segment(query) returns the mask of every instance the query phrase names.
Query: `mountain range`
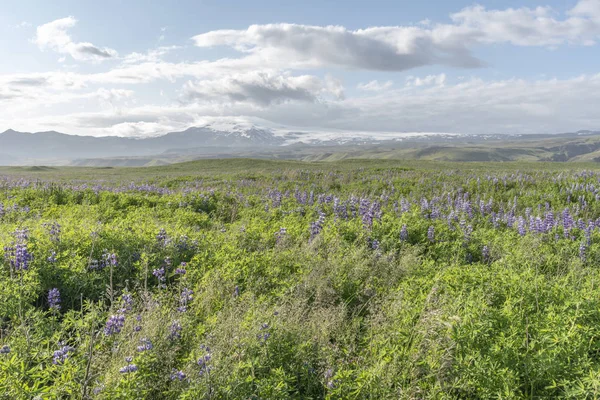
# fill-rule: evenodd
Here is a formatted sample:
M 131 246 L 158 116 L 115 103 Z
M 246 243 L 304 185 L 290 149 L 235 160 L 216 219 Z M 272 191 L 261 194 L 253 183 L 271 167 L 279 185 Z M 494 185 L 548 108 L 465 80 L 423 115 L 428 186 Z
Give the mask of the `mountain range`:
M 100 165 L 104 166 L 125 165 L 157 165 L 203 158 L 251 157 L 262 158 L 277 158 L 326 161 L 347 158 L 393 158 L 468 161 L 508 161 L 527 160 L 550 161 L 600 161 L 600 131 L 581 131 L 559 134 L 517 135 L 482 134 L 382 133 L 337 131 L 319 132 L 276 129 L 247 124 L 225 126 L 209 124 L 149 138 L 100 137 L 69 135 L 53 131 L 32 133 L 18 132 L 10 129 L 0 134 L 0 165 Z

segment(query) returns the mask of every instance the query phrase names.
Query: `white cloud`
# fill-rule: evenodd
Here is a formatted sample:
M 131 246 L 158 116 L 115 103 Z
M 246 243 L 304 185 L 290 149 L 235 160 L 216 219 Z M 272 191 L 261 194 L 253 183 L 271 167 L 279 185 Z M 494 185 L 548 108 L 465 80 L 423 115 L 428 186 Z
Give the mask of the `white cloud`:
M 469 7 L 451 15 L 452 24 L 433 24 L 429 21 L 422 21 L 419 26 L 383 26 L 351 31 L 341 26 L 313 26 L 294 24 L 251 25 L 247 30 L 216 30 L 192 37 L 198 47 L 228 46 L 246 54 L 251 54 L 269 62 L 288 60 L 287 68 L 326 67 L 340 67 L 366 70 L 401 71 L 427 65 L 444 65 L 467 68 L 479 67 L 485 64 L 472 55 L 471 51 L 475 46 L 483 44 L 508 43 L 519 46 L 541 46 L 550 47 L 565 44 L 590 45 L 595 43 L 600 35 L 600 2 L 596 0 L 581 0 L 568 14 L 567 18 L 556 18 L 553 10 L 548 7 L 529 8 L 525 7 L 502 10 L 488 10 L 481 6 Z
M 359 90 L 368 91 L 374 92 L 387 90 L 393 86 L 393 81 L 389 80 L 385 82 L 380 82 L 376 80 L 373 80 L 367 83 L 360 83 L 356 86 Z
M 189 82 L 184 86 L 183 97 L 185 101 L 209 102 L 213 101 L 220 102 L 226 101 L 233 102 L 244 102 L 263 107 L 289 101 L 316 102 L 322 94 L 331 94 L 337 97 L 343 97 L 343 88 L 340 88 L 339 84 L 331 81 L 325 82 L 317 77 L 308 75 L 292 76 L 290 74 L 267 70 L 240 74 L 234 74 L 218 79 L 211 79 Z
M 352 31 L 340 26 L 329 26 L 323 27 L 292 24 L 270 24 L 268 25 L 252 25 L 246 30 L 219 30 L 197 35 L 193 39 L 197 47 L 207 47 L 223 45 L 232 47 L 242 52 L 256 55 L 267 62 L 282 60 L 286 60 L 290 68 L 316 67 L 332 66 L 367 70 L 400 71 L 430 64 L 441 64 L 465 67 L 477 67 L 482 64 L 469 54 L 459 31 L 450 37 L 436 37 L 430 31 L 414 27 L 381 27 Z
M 420 77 L 409 76 L 406 80 L 406 86 L 428 86 L 432 85 L 443 86 L 446 81 L 446 74 L 442 73 L 437 75 L 429 75 L 422 78 Z
M 37 27 L 36 37 L 33 40 L 41 50 L 49 49 L 64 54 L 70 55 L 73 59 L 81 61 L 99 61 L 116 57 L 117 53 L 115 50 L 99 47 L 87 42 L 74 42 L 67 31 L 76 25 L 77 21 L 74 17 L 70 16 L 65 18 L 59 19 Z
M 204 102 L 184 104 L 130 106 L 125 108 L 108 108 L 99 112 L 71 113 L 52 116 L 35 113 L 26 119 L 6 113 L 0 120 L 0 125 L 20 129 L 42 130 L 55 129 L 75 133 L 100 135 L 113 134 L 134 135 L 163 133 L 196 125 L 210 117 L 223 119 L 255 118 L 270 121 L 272 125 L 295 126 L 310 130 L 316 129 L 325 132 L 329 130 L 372 132 L 417 132 L 498 133 L 548 133 L 584 129 L 597 129 L 600 125 L 600 117 L 595 109 L 600 102 L 600 74 L 580 76 L 565 80 L 551 79 L 532 81 L 517 79 L 489 81 L 474 78 L 464 82 L 439 85 L 407 86 L 367 96 L 337 100 L 310 102 L 288 101 L 271 103 L 270 107 L 257 107 L 255 103 L 243 102 Z M 95 94 L 96 99 L 105 95 L 101 92 Z M 70 99 L 77 102 L 81 99 Z

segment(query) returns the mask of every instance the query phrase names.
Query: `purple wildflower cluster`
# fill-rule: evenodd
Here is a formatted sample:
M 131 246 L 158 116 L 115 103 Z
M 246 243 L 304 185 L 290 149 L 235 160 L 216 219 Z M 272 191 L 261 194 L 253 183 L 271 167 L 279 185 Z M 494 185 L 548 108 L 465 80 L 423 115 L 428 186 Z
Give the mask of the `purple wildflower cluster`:
M 27 229 L 16 230 L 13 234 L 14 240 L 12 245 L 4 247 L 4 256 L 11 269 L 15 271 L 25 271 L 29 269 L 30 264 L 33 259 L 33 255 L 29 252 L 27 243 L 29 238 L 29 233 Z
M 311 234 L 310 238 L 313 239 L 320 234 L 323 229 L 323 225 L 325 221 L 325 214 L 322 212 L 320 212 L 317 221 L 311 223 L 310 234 Z
M 181 262 L 180 266 L 175 270 L 175 274 L 180 275 L 185 275 L 187 271 L 186 272 L 187 263 L 185 262 Z
M 173 381 L 183 381 L 186 379 L 186 375 L 183 371 L 175 369 L 173 369 L 171 375 L 170 374 L 170 379 Z
M 175 341 L 181 339 L 182 335 L 181 334 L 183 329 L 179 321 L 175 321 L 170 325 L 169 329 L 169 333 L 168 337 L 171 341 Z
M 107 321 L 104 330 L 105 335 L 108 336 L 120 333 L 124 325 L 125 321 L 125 315 L 121 314 L 116 314 L 110 316 Z
M 181 292 L 179 300 L 179 307 L 176 309 L 180 312 L 186 312 L 188 303 L 192 301 L 193 299 L 193 294 L 194 294 L 193 290 L 186 288 L 184 288 Z
M 57 311 L 61 309 L 61 299 L 59 290 L 56 288 L 54 288 L 49 290 L 48 295 L 48 300 L 49 308 L 53 311 Z
M 61 348 L 58 350 L 54 351 L 53 356 L 53 364 L 58 365 L 62 365 L 70 355 L 68 354 L 76 350 L 72 347 L 61 343 Z
M 265 344 L 272 334 L 268 331 L 270 328 L 269 324 L 265 323 L 262 323 L 260 327 L 260 331 L 261 331 L 258 335 L 257 333 L 257 338 L 259 342 L 261 345 Z
M 119 371 L 122 374 L 127 374 L 136 372 L 138 369 L 137 365 L 133 364 L 133 357 L 126 357 L 125 360 L 127 363 L 127 365 L 121 368 Z
M 51 250 L 50 254 L 47 259 L 48 262 L 53 264 L 57 262 L 57 254 L 55 250 Z
M 278 244 L 281 243 L 287 234 L 287 229 L 283 227 L 281 227 L 278 232 L 275 233 L 276 241 Z
M 51 241 L 55 242 L 59 242 L 60 241 L 61 229 L 61 225 L 57 222 L 53 222 L 51 223 L 44 223 L 43 226 L 47 229 L 48 233 L 50 236 Z
M 104 250 L 100 259 L 92 259 L 88 267 L 92 271 L 100 271 L 104 269 L 109 266 L 115 267 L 118 266 L 118 259 L 116 254 L 112 253 L 107 250 Z
M 200 368 L 199 373 L 200 376 L 203 376 L 209 373 L 211 369 L 210 364 L 212 357 L 211 351 L 209 347 L 201 344 L 200 348 L 203 352 L 204 354 L 198 359 L 197 364 Z
M 146 338 L 139 339 L 141 344 L 138 346 L 137 347 L 137 351 L 140 352 L 144 352 L 153 349 L 153 345 L 151 341 L 150 340 Z
M 0 349 L 0 354 L 9 354 L 11 351 L 10 347 L 7 345 L 3 345 Z
M 164 247 L 166 247 L 170 244 L 171 240 L 166 231 L 164 228 L 161 228 L 159 232 L 156 236 L 156 240 L 159 246 Z
M 406 242 L 408 239 L 408 232 L 406 224 L 404 224 L 401 229 L 400 234 L 400 239 L 402 242 Z

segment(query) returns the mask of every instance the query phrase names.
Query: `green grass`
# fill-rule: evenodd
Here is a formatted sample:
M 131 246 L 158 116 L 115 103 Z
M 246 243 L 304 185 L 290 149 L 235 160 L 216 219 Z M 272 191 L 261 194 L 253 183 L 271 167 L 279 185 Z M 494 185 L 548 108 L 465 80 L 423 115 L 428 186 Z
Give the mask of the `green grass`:
M 0 398 L 199 399 L 376 399 L 597 398 L 600 394 L 600 229 L 587 227 L 600 217 L 599 169 L 595 163 L 491 162 L 447 162 L 369 159 L 350 159 L 334 162 L 234 159 L 216 159 L 145 168 L 0 167 L 0 344 L 11 351 L 0 355 Z M 20 269 L 12 251 L 19 245 L 33 256 L 26 270 Z M 104 333 L 110 316 L 124 316 L 121 332 Z M 51 310 L 47 292 L 54 287 L 60 291 L 61 310 Z M 536 217 L 545 222 L 551 209 L 555 222 L 542 233 L 535 230 Z M 55 351 L 71 345 L 66 357 L 54 363 Z M 563 228 L 565 208 L 574 225 Z M 117 264 L 94 269 L 112 256 Z M 136 365 L 136 372 L 119 373 L 126 365 Z M 186 374 L 185 380 L 170 379 L 174 371 Z M 165 268 L 164 283 L 152 273 Z M 137 351 L 149 339 L 153 348 Z M 26 240 L 14 231 L 28 229 Z M 174 272 L 180 265 L 187 270 L 183 276 Z M 521 216 L 527 232 L 518 232 Z M 193 297 L 181 297 L 189 289 Z

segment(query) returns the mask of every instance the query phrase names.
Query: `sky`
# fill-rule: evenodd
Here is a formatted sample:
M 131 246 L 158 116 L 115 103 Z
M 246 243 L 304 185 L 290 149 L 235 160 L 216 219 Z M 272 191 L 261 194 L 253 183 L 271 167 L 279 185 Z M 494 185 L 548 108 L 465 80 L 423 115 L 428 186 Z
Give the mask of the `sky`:
M 253 124 L 266 127 L 318 131 L 486 133 L 560 133 L 583 129 L 600 130 L 600 0 L 482 0 L 478 2 L 455 0 L 408 1 L 404 0 L 307 0 L 303 1 L 181 0 L 176 2 L 140 0 L 70 1 L 0 1 L 0 132 L 9 129 L 32 132 L 53 130 L 78 135 L 146 137 L 208 124 Z

